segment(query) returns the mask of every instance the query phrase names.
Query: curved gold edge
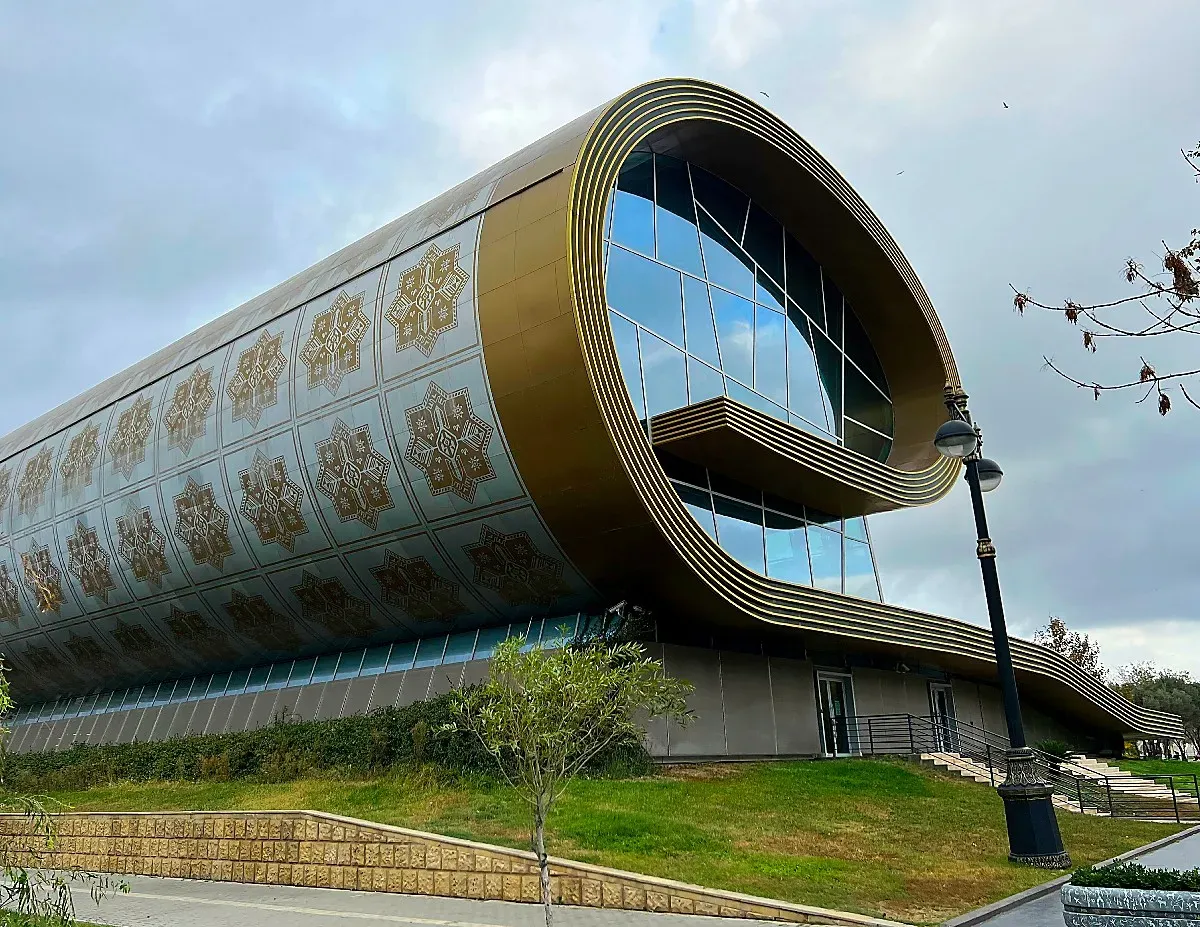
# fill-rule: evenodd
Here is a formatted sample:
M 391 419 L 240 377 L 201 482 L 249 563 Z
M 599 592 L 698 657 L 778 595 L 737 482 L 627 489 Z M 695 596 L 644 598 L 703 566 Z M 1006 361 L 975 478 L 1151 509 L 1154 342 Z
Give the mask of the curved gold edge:
M 613 102 L 586 136 L 573 172 L 568 207 L 568 265 L 579 339 L 591 384 L 619 461 L 659 533 L 692 577 L 739 613 L 769 624 L 846 639 L 925 651 L 936 656 L 953 654 L 981 664 L 995 664 L 989 631 L 966 623 L 772 580 L 748 570 L 723 551 L 688 514 L 660 468 L 628 398 L 609 327 L 601 260 L 604 205 L 625 156 L 641 141 L 675 122 L 700 119 L 719 120 L 768 140 L 794 156 L 800 168 L 820 172 L 825 182 L 876 236 L 910 286 L 943 353 L 953 381 L 958 379 L 944 334 L 916 277 L 882 226 L 844 181 L 787 127 L 751 102 L 717 86 L 690 81 L 662 80 L 639 87 Z M 1014 663 L 1023 675 L 1045 678 L 1078 694 L 1123 728 L 1160 736 L 1180 736 L 1179 718 L 1134 706 L 1056 654 L 1026 641 L 1013 640 Z
M 872 498 L 877 503 L 865 509 L 864 513 L 930 504 L 945 496 L 953 486 L 961 468 L 959 461 L 943 458 L 932 467 L 919 471 L 898 470 L 816 436 L 727 397 L 716 398 L 656 416 L 651 420 L 650 431 L 654 446 L 669 450 L 672 443 L 681 442 L 713 429 L 730 429 L 777 454 L 796 467 L 837 481 Z

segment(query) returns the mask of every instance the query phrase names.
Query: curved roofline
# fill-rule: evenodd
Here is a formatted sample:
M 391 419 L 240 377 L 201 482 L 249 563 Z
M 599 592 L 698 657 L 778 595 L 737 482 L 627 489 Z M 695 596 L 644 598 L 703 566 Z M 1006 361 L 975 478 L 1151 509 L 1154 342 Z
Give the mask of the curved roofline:
M 828 196 L 839 195 L 846 204 L 842 224 L 860 223 L 860 235 L 847 231 L 846 254 L 810 249 L 824 265 L 890 267 L 890 281 L 862 283 L 859 296 L 905 290 L 910 311 L 898 323 L 927 328 L 926 357 L 934 357 L 935 371 L 924 370 L 923 394 L 913 395 L 922 455 L 932 453 L 930 435 L 944 418 L 943 386 L 958 379 L 941 327 L 911 268 L 873 215 L 836 172 L 775 117 L 753 102 L 720 87 L 699 81 L 664 79 L 633 89 L 607 106 L 582 140 L 565 192 L 562 176 L 547 176 L 543 190 L 531 189 L 501 213 L 486 214 L 480 237 L 480 321 L 488 373 L 514 457 L 541 514 L 572 560 L 603 592 L 665 605 L 690 621 L 752 632 L 766 624 L 795 630 L 809 647 L 828 644 L 890 654 L 921 653 L 949 670 L 985 679 L 996 671 L 989 630 L 964 622 L 779 581 L 751 571 L 719 547 L 687 511 L 663 471 L 629 399 L 609 326 L 601 257 L 604 207 L 624 157 L 647 138 L 670 139 L 676 127 L 708 123 L 760 140 L 759 148 L 789 159 L 792 175 L 811 174 Z M 1179 718 L 1134 706 L 1057 655 L 1026 641 L 1013 641 L 1014 658 L 1027 695 L 1047 686 L 1054 699 L 1100 727 L 1137 730 L 1162 736 L 1179 736 Z M 847 253 L 865 244 L 864 233 L 873 241 L 874 258 Z M 886 320 L 875 319 L 869 336 L 887 328 Z M 932 465 L 956 475 L 957 462 Z M 518 219 L 524 209 L 537 220 L 525 225 Z M 896 306 L 884 300 L 878 311 L 884 315 Z M 867 327 L 863 300 L 854 303 Z M 524 284 L 524 301 L 514 299 Z

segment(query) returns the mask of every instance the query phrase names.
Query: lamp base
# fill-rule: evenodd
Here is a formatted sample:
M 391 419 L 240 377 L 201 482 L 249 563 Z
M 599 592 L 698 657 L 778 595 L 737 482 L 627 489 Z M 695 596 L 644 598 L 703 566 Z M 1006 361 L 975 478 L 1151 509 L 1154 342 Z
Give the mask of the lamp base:
M 1063 845 L 1052 801 L 1053 788 L 1039 776 L 1032 749 L 1026 747 L 1009 749 L 1006 753 L 1008 768 L 1007 778 L 997 789 L 1004 803 L 1010 850 L 1009 858 L 1012 862 L 1044 869 L 1064 869 L 1072 867 L 1071 860 Z

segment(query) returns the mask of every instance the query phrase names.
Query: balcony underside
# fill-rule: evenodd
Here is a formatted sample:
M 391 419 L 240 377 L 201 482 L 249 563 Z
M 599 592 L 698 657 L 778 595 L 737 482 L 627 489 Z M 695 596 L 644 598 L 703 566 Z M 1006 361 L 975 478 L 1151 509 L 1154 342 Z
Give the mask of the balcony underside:
M 727 397 L 719 397 L 655 416 L 650 423 L 651 441 L 656 448 L 783 498 L 812 506 L 835 515 L 850 517 L 932 503 L 948 492 L 959 472 L 958 463 L 942 459 L 928 469 L 912 472 L 899 470 L 827 441 Z

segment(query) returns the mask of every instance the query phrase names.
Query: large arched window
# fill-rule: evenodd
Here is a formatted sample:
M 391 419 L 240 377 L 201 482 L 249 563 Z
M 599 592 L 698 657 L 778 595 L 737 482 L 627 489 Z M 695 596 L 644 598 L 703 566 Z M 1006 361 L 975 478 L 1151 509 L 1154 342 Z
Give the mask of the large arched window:
M 641 419 L 723 395 L 879 461 L 886 460 L 891 447 L 893 416 L 886 378 L 864 330 L 833 280 L 782 225 L 747 196 L 714 175 L 683 160 L 636 150 L 624 163 L 611 199 L 606 228 L 606 286 L 612 332 L 631 400 Z M 788 581 L 877 600 L 882 598 L 864 518 L 844 519 L 758 491 L 664 453 L 659 457 L 678 494 L 698 523 L 730 554 L 756 572 Z
M 886 377 L 861 325 L 832 279 L 780 223 L 740 191 L 706 171 L 681 160 L 637 150 L 624 163 L 612 200 L 606 231 L 607 295 L 613 332 L 631 398 L 641 417 L 648 417 L 722 394 L 877 460 L 886 460 L 891 445 L 893 418 Z

